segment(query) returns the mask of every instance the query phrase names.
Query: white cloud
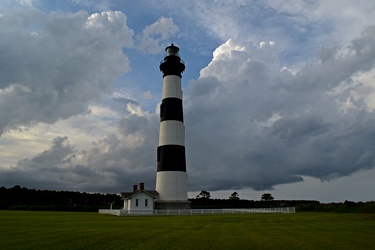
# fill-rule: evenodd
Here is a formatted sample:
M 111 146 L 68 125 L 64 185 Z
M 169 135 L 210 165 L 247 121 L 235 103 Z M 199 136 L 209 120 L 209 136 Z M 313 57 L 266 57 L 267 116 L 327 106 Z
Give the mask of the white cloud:
M 17 7 L 32 7 L 34 3 L 38 2 L 40 0 L 2 0 L 0 3 L 0 11 L 3 7 L 5 9 Z
M 262 69 L 265 69 L 265 63 L 274 65 L 276 58 L 276 49 L 270 46 L 264 46 L 264 44 L 270 44 L 263 42 L 263 45 L 255 45 L 251 42 L 247 41 L 243 42 L 236 42 L 230 39 L 229 40 L 217 48 L 213 53 L 213 58 L 210 64 L 200 71 L 201 77 L 216 77 L 222 80 L 232 78 L 235 74 L 238 82 L 238 74 L 240 74 L 244 71 L 257 71 L 253 73 L 263 73 Z
M 144 29 L 142 33 L 138 38 L 139 42 L 137 48 L 143 52 L 149 54 L 157 54 L 161 52 L 163 48 L 164 42 L 174 36 L 179 31 L 178 27 L 174 24 L 173 19 L 169 18 L 162 17 L 154 23 Z
M 33 6 L 33 2 L 36 2 L 33 0 L 16 0 L 16 2 L 23 6 L 29 6 L 27 7 Z
M 302 43 L 305 49 L 318 48 L 322 43 L 329 42 L 339 43 L 345 46 L 353 39 L 353 34 L 357 35 L 365 27 L 370 26 L 375 24 L 373 17 L 375 13 L 375 2 L 364 0 L 355 1 L 347 0 L 338 0 L 326 1 L 324 0 L 310 1 L 286 0 L 288 1 L 267 0 L 267 5 L 278 13 L 282 13 L 293 22 L 287 24 L 295 25 L 305 29 L 306 33 L 301 39 L 309 38 L 310 42 Z M 286 40 L 290 40 L 286 37 L 282 37 Z M 292 35 L 293 39 L 296 36 Z M 305 45 L 309 45 L 309 48 Z
M 150 113 L 148 112 L 143 110 L 141 106 L 140 105 L 136 105 L 133 103 L 127 103 L 127 111 L 129 111 L 131 115 L 134 115 L 142 117 L 146 116 Z
M 145 91 L 144 93 L 143 91 L 141 95 L 143 99 L 152 99 L 153 97 L 152 92 L 150 91 Z

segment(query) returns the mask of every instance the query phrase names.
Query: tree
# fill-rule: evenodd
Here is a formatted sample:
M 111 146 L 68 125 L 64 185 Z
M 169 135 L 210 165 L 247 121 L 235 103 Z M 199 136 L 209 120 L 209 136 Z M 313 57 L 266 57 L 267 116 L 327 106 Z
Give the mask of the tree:
M 229 200 L 239 200 L 239 196 L 237 192 L 234 192 L 234 194 L 233 192 L 229 198 Z
M 274 200 L 274 197 L 269 193 L 264 193 L 263 195 L 262 193 L 261 200 L 264 201 L 270 201 Z
M 196 198 L 200 198 L 209 199 L 210 197 L 210 192 L 202 190 L 196 197 Z

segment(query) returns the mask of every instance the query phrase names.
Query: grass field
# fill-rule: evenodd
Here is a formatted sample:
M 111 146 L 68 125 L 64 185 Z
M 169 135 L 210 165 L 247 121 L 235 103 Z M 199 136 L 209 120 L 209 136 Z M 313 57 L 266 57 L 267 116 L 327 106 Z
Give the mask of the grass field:
M 94 213 L 52 212 L 0 211 L 0 249 L 98 249 L 242 249 L 375 249 L 375 214 L 304 213 L 285 214 L 213 215 L 179 216 L 159 216 L 119 217 Z

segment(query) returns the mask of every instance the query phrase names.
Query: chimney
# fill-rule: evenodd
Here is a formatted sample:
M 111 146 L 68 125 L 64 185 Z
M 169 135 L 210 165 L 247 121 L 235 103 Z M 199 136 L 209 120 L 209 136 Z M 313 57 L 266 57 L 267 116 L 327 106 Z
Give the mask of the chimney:
M 139 183 L 140 189 L 140 190 L 144 190 L 144 183 L 142 182 Z
M 135 183 L 133 186 L 133 193 L 136 192 L 137 192 L 137 185 Z

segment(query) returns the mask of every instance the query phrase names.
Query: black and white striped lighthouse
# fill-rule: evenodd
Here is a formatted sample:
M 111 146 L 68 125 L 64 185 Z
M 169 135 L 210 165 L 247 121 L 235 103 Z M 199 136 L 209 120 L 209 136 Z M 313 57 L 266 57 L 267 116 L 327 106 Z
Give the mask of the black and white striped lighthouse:
M 190 203 L 187 196 L 187 177 L 186 168 L 185 145 L 185 130 L 183 118 L 183 108 L 181 80 L 183 71 L 185 70 L 185 66 L 179 55 L 179 48 L 172 44 L 165 49 L 166 53 L 164 58 L 161 62 L 160 69 L 163 73 L 163 79 L 162 102 L 160 106 L 160 125 L 159 142 L 157 150 L 157 163 L 156 190 L 159 194 L 159 199 L 156 204 L 158 209 L 173 209 L 190 208 Z

